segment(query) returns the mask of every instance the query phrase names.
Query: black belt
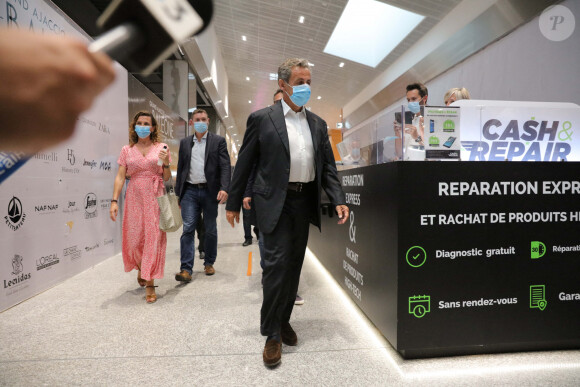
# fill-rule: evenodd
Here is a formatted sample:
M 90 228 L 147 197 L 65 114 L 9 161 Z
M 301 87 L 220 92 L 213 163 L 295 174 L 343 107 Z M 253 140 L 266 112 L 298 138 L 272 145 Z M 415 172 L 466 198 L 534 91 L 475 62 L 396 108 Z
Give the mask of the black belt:
M 208 187 L 207 183 L 192 183 L 186 182 L 186 185 L 189 186 L 201 189 L 207 189 Z
M 309 186 L 314 182 L 303 183 L 301 182 L 289 182 L 287 188 L 289 190 L 297 192 L 302 192 Z

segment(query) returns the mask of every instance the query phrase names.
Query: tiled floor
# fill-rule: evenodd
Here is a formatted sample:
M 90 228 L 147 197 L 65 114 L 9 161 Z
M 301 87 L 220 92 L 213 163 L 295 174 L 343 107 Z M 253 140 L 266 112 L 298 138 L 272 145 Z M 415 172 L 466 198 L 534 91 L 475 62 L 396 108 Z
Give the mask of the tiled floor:
M 307 300 L 304 305 L 295 307 L 291 322 L 299 337 L 298 347 L 283 347 L 282 365 L 272 370 L 266 369 L 262 362 L 263 339 L 259 333 L 259 312 L 261 301 L 259 254 L 257 244 L 242 248 L 243 234 L 241 224 L 231 229 L 221 211 L 218 220 L 219 240 L 216 276 L 204 276 L 202 262 L 196 258 L 193 282 L 183 286 L 173 279 L 179 267 L 179 233 L 169 234 L 165 278 L 157 282 L 158 302 L 152 305 L 145 304 L 144 290 L 137 285 L 136 272 L 124 273 L 120 254 L 25 302 L 0 314 L 0 386 L 74 385 L 196 385 L 320 385 L 337 386 L 415 385 L 580 386 L 580 350 L 489 355 L 415 360 L 403 360 L 376 331 L 310 254 L 306 257 L 299 294 Z M 253 254 L 253 275 L 247 276 L 248 252 Z

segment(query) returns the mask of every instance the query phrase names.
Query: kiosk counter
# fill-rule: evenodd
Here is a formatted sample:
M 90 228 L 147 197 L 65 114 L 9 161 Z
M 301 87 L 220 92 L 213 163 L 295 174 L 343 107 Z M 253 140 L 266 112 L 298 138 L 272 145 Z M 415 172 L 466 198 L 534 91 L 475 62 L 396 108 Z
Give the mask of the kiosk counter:
M 352 213 L 346 225 L 339 226 L 330 206 L 325 207 L 321 232 L 311 230 L 308 247 L 398 352 L 408 358 L 516 351 L 580 348 L 580 162 L 460 161 L 444 162 L 405 161 L 353 167 L 338 172 Z M 462 141 L 473 141 L 462 134 Z

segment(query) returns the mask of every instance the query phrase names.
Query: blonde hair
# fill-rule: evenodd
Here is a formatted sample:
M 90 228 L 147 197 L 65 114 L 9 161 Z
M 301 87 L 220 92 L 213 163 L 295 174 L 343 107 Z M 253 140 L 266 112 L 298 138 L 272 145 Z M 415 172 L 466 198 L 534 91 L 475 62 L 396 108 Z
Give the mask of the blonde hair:
M 470 95 L 467 89 L 465 88 L 451 88 L 445 93 L 444 98 L 444 103 L 447 104 L 447 102 L 452 95 L 455 95 L 456 101 L 458 100 L 465 99 L 471 99 Z

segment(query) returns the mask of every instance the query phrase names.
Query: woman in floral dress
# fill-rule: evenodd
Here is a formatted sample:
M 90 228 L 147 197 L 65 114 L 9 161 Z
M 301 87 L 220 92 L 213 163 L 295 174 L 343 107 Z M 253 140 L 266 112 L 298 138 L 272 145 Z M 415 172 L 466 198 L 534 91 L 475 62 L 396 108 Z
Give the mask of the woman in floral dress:
M 137 280 L 140 286 L 146 286 L 146 303 L 154 303 L 157 299 L 155 291 L 154 279 L 163 279 L 167 239 L 165 233 L 159 229 L 160 210 L 156 198 L 163 195 L 163 180 L 170 180 L 171 172 L 169 167 L 171 160 L 166 144 L 158 142 L 158 129 L 156 120 L 150 112 L 142 111 L 136 114 L 131 123 L 130 128 L 129 145 L 125 145 L 122 149 L 118 160 L 119 168 L 115 179 L 113 197 L 110 210 L 110 217 L 115 222 L 118 214 L 118 202 L 126 177 L 130 178 L 125 197 L 122 231 L 122 254 L 125 271 L 138 270 Z M 162 160 L 163 166 L 158 166 L 158 160 Z

